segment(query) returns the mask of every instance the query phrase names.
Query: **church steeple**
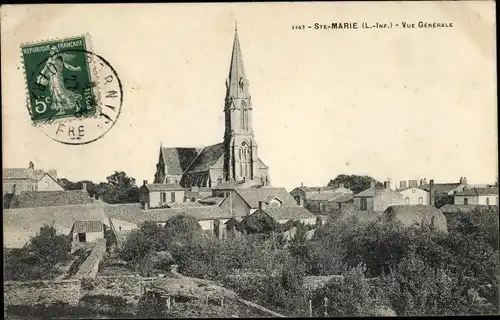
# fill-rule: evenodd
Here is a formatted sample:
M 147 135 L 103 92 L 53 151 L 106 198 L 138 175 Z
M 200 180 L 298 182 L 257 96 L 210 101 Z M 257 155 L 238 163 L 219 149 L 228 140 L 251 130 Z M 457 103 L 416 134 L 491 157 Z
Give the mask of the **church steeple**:
M 258 175 L 259 170 L 258 166 L 257 145 L 254 136 L 252 122 L 252 109 L 251 97 L 248 88 L 248 80 L 246 76 L 238 33 L 236 25 L 235 29 L 229 74 L 226 83 L 227 90 L 225 101 L 225 127 L 224 146 L 225 150 L 224 169 L 224 174 L 225 180 L 254 180 Z
M 248 83 L 243 62 L 241 50 L 236 23 L 235 25 L 235 32 L 234 36 L 232 52 L 230 68 L 228 77 L 227 82 L 227 97 L 238 98 L 245 98 L 249 97 L 248 88 Z

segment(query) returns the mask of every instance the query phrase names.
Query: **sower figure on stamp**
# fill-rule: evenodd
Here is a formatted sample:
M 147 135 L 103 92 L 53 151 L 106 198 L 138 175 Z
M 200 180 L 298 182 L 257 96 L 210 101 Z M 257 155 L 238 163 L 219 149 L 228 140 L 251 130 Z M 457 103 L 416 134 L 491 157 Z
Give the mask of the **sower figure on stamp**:
M 63 111 L 76 108 L 77 113 L 80 109 L 80 99 L 83 97 L 79 94 L 65 88 L 63 73 L 65 68 L 71 71 L 81 71 L 81 66 L 76 67 L 68 63 L 76 55 L 67 53 L 58 53 L 59 51 L 54 45 L 50 50 L 51 55 L 48 59 L 37 80 L 37 83 L 44 85 L 48 84 L 52 94 L 53 102 L 51 109 L 58 110 L 57 116 L 65 113 Z

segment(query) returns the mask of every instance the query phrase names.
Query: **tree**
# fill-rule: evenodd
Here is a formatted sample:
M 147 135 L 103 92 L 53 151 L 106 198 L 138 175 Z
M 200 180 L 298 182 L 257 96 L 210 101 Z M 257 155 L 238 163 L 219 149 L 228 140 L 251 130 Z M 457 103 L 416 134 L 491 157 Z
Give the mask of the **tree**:
M 353 192 L 355 194 L 367 189 L 370 188 L 372 182 L 375 182 L 378 187 L 382 186 L 382 183 L 369 176 L 352 175 L 340 174 L 335 177 L 335 178 L 330 180 L 328 184 L 329 187 L 335 187 L 342 183 L 343 183 L 345 187 L 351 189 Z

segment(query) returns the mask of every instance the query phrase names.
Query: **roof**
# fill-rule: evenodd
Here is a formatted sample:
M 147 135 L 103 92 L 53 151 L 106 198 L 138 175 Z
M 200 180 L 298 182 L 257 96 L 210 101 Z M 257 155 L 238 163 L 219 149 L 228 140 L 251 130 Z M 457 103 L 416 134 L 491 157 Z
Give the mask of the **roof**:
M 249 180 L 247 181 L 225 181 L 216 185 L 216 186 L 212 187 L 213 190 L 225 190 L 244 189 L 256 187 L 261 187 L 263 183 L 259 180 Z
M 171 218 L 180 214 L 186 214 L 194 217 L 199 221 L 215 219 L 222 219 L 231 217 L 231 214 L 223 209 L 217 206 L 186 207 L 182 208 L 165 208 L 142 210 L 140 204 L 118 204 L 114 205 L 107 205 L 103 208 L 106 215 L 113 219 L 121 220 L 139 224 L 146 221 L 165 222 Z
M 382 217 L 387 218 L 391 220 L 398 220 L 407 226 L 411 226 L 417 224 L 419 224 L 423 221 L 430 223 L 434 223 L 435 226 L 442 231 L 447 231 L 447 223 L 446 218 L 442 212 L 436 208 L 432 206 L 426 205 L 394 205 L 387 208 L 382 215 Z
M 312 213 L 302 206 L 294 205 L 296 206 L 277 207 L 273 207 L 265 208 L 262 210 L 275 220 L 283 220 L 288 219 L 286 220 L 307 219 L 314 218 L 317 216 Z
M 326 186 L 320 187 L 310 187 L 302 186 L 298 188 L 306 192 L 310 192 L 329 191 L 333 191 L 334 189 L 335 188 Z
M 50 174 L 49 173 L 45 173 L 41 175 L 39 175 L 41 176 L 37 175 L 37 180 L 39 181 L 46 176 L 47 176 L 51 179 L 64 190 L 65 190 L 65 188 L 62 184 L 57 181 L 57 179 Z
M 4 246 L 17 248 L 21 247 L 30 240 L 30 237 L 34 236 L 44 224 L 53 224 L 57 231 L 62 234 L 69 234 L 76 220 L 77 221 L 101 221 L 106 224 L 107 220 L 104 210 L 103 204 L 83 204 L 79 205 L 42 207 L 11 209 L 3 210 L 3 228 Z
M 446 204 L 440 208 L 438 209 L 442 212 L 447 214 L 454 213 L 465 213 L 470 212 L 477 208 L 478 206 L 482 207 L 484 206 L 477 205 L 473 205 L 455 204 Z
M 488 195 L 494 196 L 498 196 L 498 187 L 483 187 L 481 188 L 474 188 L 462 191 L 462 192 L 455 194 L 455 196 L 490 196 Z
M 203 203 L 214 203 L 218 204 L 224 200 L 226 198 L 224 197 L 211 196 L 198 200 L 198 202 Z
M 59 206 L 72 205 L 89 204 L 93 202 L 93 200 L 86 190 L 66 190 L 62 191 L 28 191 L 22 192 L 18 195 L 13 195 L 10 204 L 11 209 L 17 208 L 38 207 L 46 207 Z
M 181 175 L 189 166 L 199 153 L 196 148 L 176 148 L 161 147 L 161 151 L 166 169 L 166 173 L 173 175 Z
M 224 147 L 223 143 L 219 143 L 214 145 L 204 147 L 201 151 L 196 157 L 185 171 L 188 172 L 202 172 L 207 171 L 213 165 L 223 156 L 224 152 Z
M 144 186 L 150 191 L 184 191 L 184 189 L 180 184 L 174 183 L 161 184 L 159 183 L 154 183 L 152 184 L 147 184 L 142 186 Z
M 76 221 L 73 226 L 72 232 L 75 233 L 80 233 L 99 232 L 103 232 L 103 229 L 104 230 L 102 221 L 97 221 L 93 220 L 95 221 Z
M 353 198 L 352 194 L 348 194 L 340 192 L 326 192 L 324 193 L 319 193 L 312 196 L 309 200 L 312 201 L 320 201 L 339 202 L 348 202 L 352 200 Z
M 365 190 L 360 192 L 360 193 L 354 195 L 354 197 L 373 197 L 376 191 L 381 190 L 380 188 L 376 187 L 372 187 Z
M 171 203 L 167 203 L 168 207 L 173 208 L 182 208 L 195 207 L 199 207 L 204 206 L 204 205 L 198 202 L 188 202 L 180 203 L 175 202 Z
M 267 187 L 265 188 L 237 189 L 235 192 L 240 195 L 243 200 L 252 208 L 257 208 L 260 200 L 267 203 L 274 198 L 278 199 L 282 202 L 282 206 L 296 206 L 296 200 L 283 188 L 277 188 Z
M 4 168 L 3 171 L 3 180 L 16 179 L 26 179 L 37 180 L 37 178 L 34 170 L 29 168 Z
M 461 185 L 460 183 L 434 183 L 434 189 L 436 193 L 448 193 Z M 418 186 L 418 188 L 423 189 L 427 191 L 430 191 L 430 184 L 424 184 L 420 186 Z

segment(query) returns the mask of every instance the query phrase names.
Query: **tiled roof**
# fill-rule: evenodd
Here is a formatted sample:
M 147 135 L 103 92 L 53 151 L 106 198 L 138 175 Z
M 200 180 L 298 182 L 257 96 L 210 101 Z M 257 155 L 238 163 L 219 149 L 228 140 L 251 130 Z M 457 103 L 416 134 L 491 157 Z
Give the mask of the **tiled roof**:
M 93 202 L 93 200 L 86 190 L 66 190 L 64 191 L 29 191 L 21 192 L 20 195 L 13 195 L 10 206 L 11 209 L 17 208 L 38 207 L 61 206 L 70 205 L 89 204 Z
M 360 193 L 354 195 L 354 197 L 373 197 L 375 192 L 380 189 L 376 187 L 374 188 L 370 188 L 360 192 Z
M 452 213 L 467 213 L 472 211 L 478 207 L 480 205 L 472 205 L 454 204 L 446 204 L 440 208 L 438 209 L 442 212 L 447 214 Z
M 180 208 L 197 207 L 201 207 L 205 205 L 198 203 L 200 202 L 188 202 L 180 203 L 174 202 L 172 203 L 167 203 L 168 207 L 173 208 Z
M 166 168 L 166 174 L 175 175 L 181 175 L 189 166 L 198 154 L 197 148 L 170 148 L 162 147 L 161 150 Z
M 224 148 L 223 143 L 213 145 L 209 146 L 203 148 L 186 170 L 186 172 L 201 172 L 208 171 L 209 167 L 216 163 L 224 154 Z
M 103 225 L 102 221 L 76 221 L 73 226 L 73 228 L 72 232 L 75 233 L 81 233 L 98 232 L 102 232 L 103 230 Z
M 36 180 L 37 178 L 34 170 L 33 169 L 25 168 L 4 168 L 3 171 L 3 178 L 4 180 L 15 179 L 27 179 Z
M 183 191 L 184 189 L 180 184 L 172 183 L 163 184 L 157 183 L 153 183 L 155 184 L 147 184 L 145 185 L 148 190 L 153 191 Z
M 448 193 L 462 184 L 458 183 L 434 183 L 434 187 L 435 193 Z M 423 189 L 427 191 L 430 191 L 430 184 L 424 184 L 420 186 L 417 188 Z
M 283 188 L 275 188 L 264 188 L 239 189 L 235 190 L 251 208 L 258 208 L 258 202 L 261 201 L 267 202 L 275 198 L 279 199 L 282 203 L 282 206 L 296 206 L 296 200 Z
M 3 210 L 3 226 L 4 246 L 17 248 L 21 247 L 29 241 L 30 237 L 34 236 L 44 224 L 53 224 L 57 231 L 62 234 L 69 234 L 75 222 L 84 220 L 93 221 L 102 221 L 105 225 L 107 222 L 103 204 L 83 204 L 81 205 L 60 206 L 10 209 Z
M 210 197 L 208 197 L 198 200 L 198 202 L 203 203 L 213 203 L 218 204 L 224 200 L 226 198 L 222 197 L 208 196 Z
M 498 196 L 498 187 L 486 187 L 482 188 L 474 188 L 462 191 L 462 192 L 455 194 L 455 196 Z
M 263 211 L 276 220 L 283 220 L 287 219 L 291 220 L 302 219 L 315 218 L 316 216 L 305 208 L 301 206 L 295 205 L 296 206 L 278 207 L 272 207 L 263 209 Z
M 324 192 L 326 193 L 322 193 L 316 194 L 309 199 L 309 200 L 314 201 L 320 201 L 339 202 L 349 202 L 353 198 L 352 194 L 348 194 L 339 192 Z
M 322 191 L 320 192 L 329 191 L 333 191 L 334 189 L 335 188 L 326 186 L 320 187 L 309 187 L 303 186 L 298 188 L 306 192 L 317 192 Z
M 262 187 L 262 182 L 259 180 L 249 180 L 244 182 L 242 181 L 227 181 L 220 183 L 212 188 L 212 189 L 217 190 L 229 190 L 240 189 L 255 188 Z
M 343 194 L 331 200 L 328 201 L 332 202 L 339 203 L 344 203 L 349 202 L 353 200 L 353 195 L 351 194 Z

